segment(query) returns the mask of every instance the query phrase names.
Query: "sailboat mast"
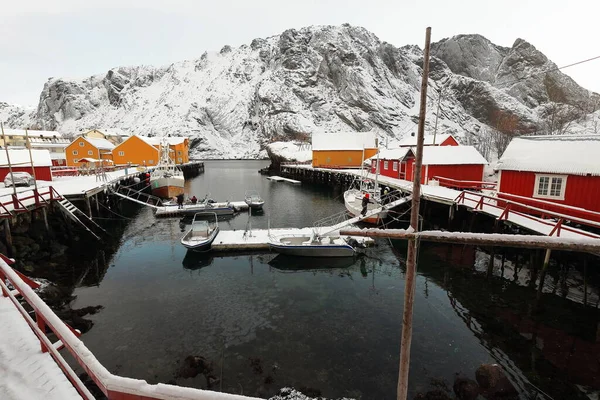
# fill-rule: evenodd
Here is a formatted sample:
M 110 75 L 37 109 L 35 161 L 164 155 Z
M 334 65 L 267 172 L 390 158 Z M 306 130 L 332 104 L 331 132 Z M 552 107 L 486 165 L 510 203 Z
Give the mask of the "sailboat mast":
M 375 185 L 374 192 L 375 190 L 374 195 L 377 195 L 378 193 L 378 179 L 380 167 L 379 164 L 379 144 L 377 140 L 376 141 L 377 148 L 376 167 Z

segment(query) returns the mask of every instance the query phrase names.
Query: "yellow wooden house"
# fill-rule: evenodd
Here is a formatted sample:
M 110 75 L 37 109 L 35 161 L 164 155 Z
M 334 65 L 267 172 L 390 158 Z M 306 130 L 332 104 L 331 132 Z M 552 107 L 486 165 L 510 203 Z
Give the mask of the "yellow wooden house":
M 377 154 L 377 139 L 375 134 L 371 132 L 349 132 L 347 133 L 314 133 L 312 136 L 312 166 L 324 168 L 360 168 L 365 160 Z

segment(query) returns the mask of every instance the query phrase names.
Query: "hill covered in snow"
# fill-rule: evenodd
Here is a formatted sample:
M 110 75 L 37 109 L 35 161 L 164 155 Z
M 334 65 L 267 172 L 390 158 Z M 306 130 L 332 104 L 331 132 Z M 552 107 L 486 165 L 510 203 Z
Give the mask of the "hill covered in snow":
M 37 109 L 28 117 L 11 117 L 9 124 L 17 128 L 27 124 L 42 129 L 71 133 L 92 128 L 118 129 L 144 135 L 184 135 L 192 138 L 193 154 L 209 158 L 253 158 L 266 155 L 265 148 L 268 143 L 307 140 L 312 132 L 374 131 L 383 139 L 399 139 L 416 131 L 423 50 L 415 46 L 396 47 L 381 41 L 372 33 L 362 28 L 345 24 L 341 26 L 319 26 L 288 30 L 279 35 L 263 39 L 258 38 L 237 48 L 225 46 L 217 53 L 203 53 L 198 59 L 183 61 L 163 67 L 121 67 L 83 79 L 51 78 L 44 86 Z M 577 120 L 578 129 L 588 130 L 587 116 L 598 108 L 599 97 L 581 87 L 560 71 L 546 72 L 557 67 L 525 40 L 518 39 L 511 48 L 499 47 L 480 35 L 459 35 L 433 44 L 428 99 L 427 131 L 432 134 L 438 114 L 437 132 L 452 133 L 466 143 L 475 144 L 493 130 L 513 130 L 527 133 L 564 129 L 564 124 L 554 127 L 556 120 Z

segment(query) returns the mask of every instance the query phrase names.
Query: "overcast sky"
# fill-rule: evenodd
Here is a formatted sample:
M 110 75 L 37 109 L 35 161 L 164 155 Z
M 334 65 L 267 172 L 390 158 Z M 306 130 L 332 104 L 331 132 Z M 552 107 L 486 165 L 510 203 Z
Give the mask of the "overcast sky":
M 529 41 L 559 66 L 568 64 L 600 55 L 600 2 L 596 0 L 506 0 L 502 1 L 472 0 L 391 1 L 377 0 L 307 0 L 291 2 L 283 0 L 223 0 L 217 1 L 159 0 L 104 0 L 100 2 L 91 0 L 20 0 L 3 2 L 0 12 L 0 101 L 36 106 L 45 81 L 50 77 L 82 77 L 105 72 L 112 67 L 143 64 L 160 65 L 198 57 L 206 50 L 218 50 L 225 44 L 235 46 L 251 42 L 252 38 L 272 36 L 286 29 L 314 25 L 349 23 L 367 28 L 383 40 L 398 46 L 412 43 L 423 47 L 425 28 L 431 25 L 433 41 L 463 33 L 480 33 L 498 45 L 509 46 L 519 37 Z M 600 92 L 600 59 L 563 70 L 585 88 Z

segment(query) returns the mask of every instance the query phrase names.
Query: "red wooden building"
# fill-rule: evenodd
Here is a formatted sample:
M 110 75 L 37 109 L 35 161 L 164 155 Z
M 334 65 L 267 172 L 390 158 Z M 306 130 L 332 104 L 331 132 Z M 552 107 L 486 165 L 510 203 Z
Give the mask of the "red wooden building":
M 423 150 L 423 163 L 421 173 L 421 183 L 428 184 L 432 180 L 439 177 L 461 181 L 483 181 L 484 168 L 488 161 L 472 146 L 425 146 Z M 379 157 L 379 173 L 385 176 L 412 181 L 414 176 L 414 151 L 409 148 L 398 148 L 400 149 L 381 150 Z M 375 173 L 376 157 L 371 157 L 371 172 Z
M 439 134 L 435 135 L 424 135 L 424 146 L 459 146 L 460 144 L 452 134 Z M 416 136 L 410 136 L 401 140 L 398 144 L 399 147 L 417 147 L 417 140 Z
M 503 193 L 521 196 L 522 198 L 511 197 L 514 200 L 537 207 L 571 215 L 585 217 L 585 210 L 600 212 L 600 151 L 600 135 L 557 135 L 555 136 L 534 136 L 520 137 L 513 139 L 498 162 L 499 178 L 499 197 Z M 577 215 L 564 207 L 553 206 L 554 203 L 585 209 Z
M 51 169 L 52 165 L 52 161 L 49 150 L 31 150 L 31 155 L 35 169 L 36 180 L 52 181 Z M 32 166 L 28 149 L 11 150 L 10 147 L 8 151 L 13 172 L 27 172 L 34 176 Z M 7 157 L 5 149 L 0 149 L 0 182 L 3 182 L 6 176 L 10 171 Z

